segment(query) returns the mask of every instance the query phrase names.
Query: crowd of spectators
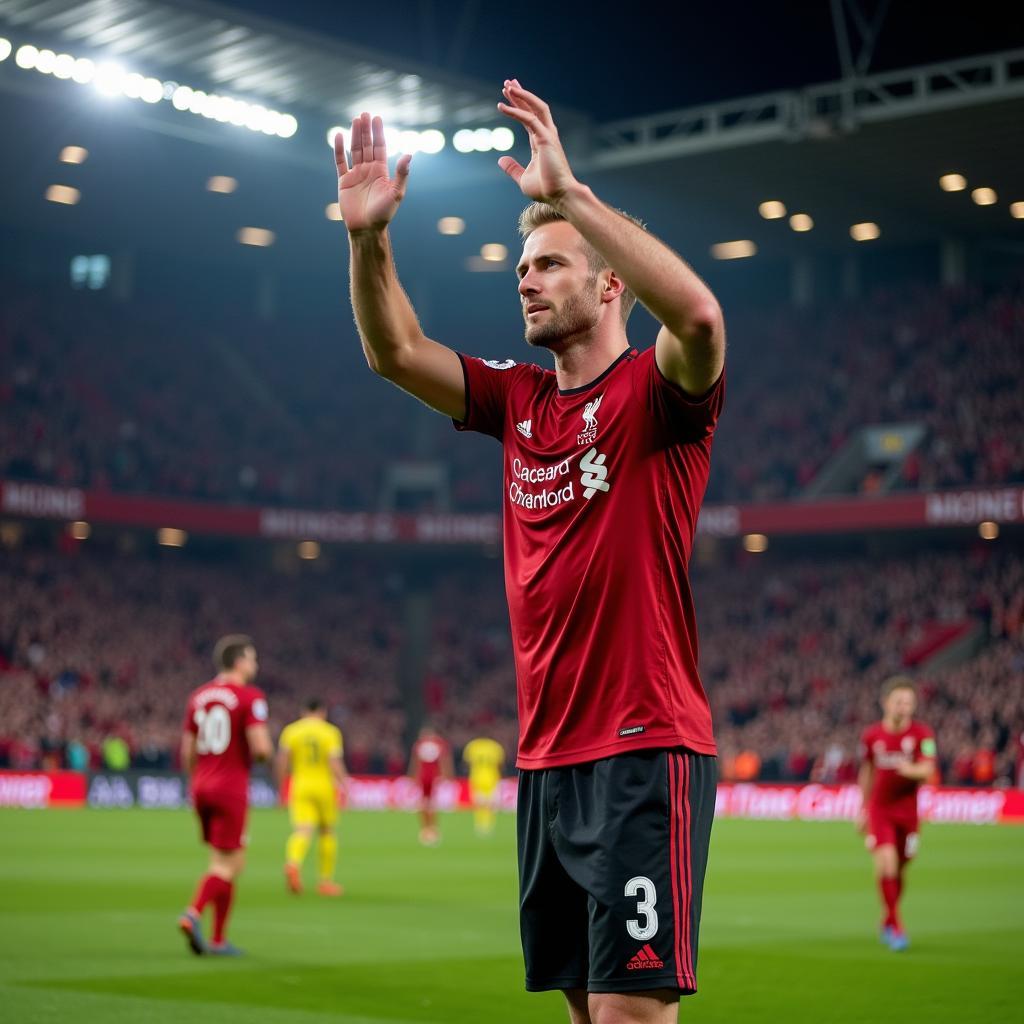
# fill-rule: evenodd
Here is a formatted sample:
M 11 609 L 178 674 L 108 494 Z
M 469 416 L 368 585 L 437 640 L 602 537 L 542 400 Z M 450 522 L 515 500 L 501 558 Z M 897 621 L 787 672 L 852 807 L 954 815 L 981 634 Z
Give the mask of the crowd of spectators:
M 94 294 L 48 294 L 7 288 L 0 311 L 0 361 L 12 370 L 0 383 L 0 477 L 124 492 L 307 507 L 377 509 L 389 461 L 437 461 L 448 468 L 453 508 L 496 511 L 500 496 L 500 460 L 489 439 L 453 437 L 450 426 L 368 372 L 348 321 L 272 326 L 234 316 L 222 322 L 205 312 L 114 304 Z M 904 461 L 898 487 L 937 488 L 1024 482 L 1024 356 L 1024 283 L 992 292 L 931 286 L 878 292 L 862 301 L 800 312 L 788 309 L 729 314 L 729 395 L 717 442 L 708 494 L 709 501 L 770 500 L 798 494 L 861 425 L 915 422 L 925 428 L 924 440 Z
M 876 291 L 868 300 L 798 312 L 786 310 L 749 316 L 740 313 L 730 321 L 729 396 L 718 432 L 707 501 L 768 501 L 798 495 L 857 430 L 869 425 L 920 424 L 926 429 L 923 441 L 902 463 L 898 489 L 937 489 L 1024 482 L 1024 346 L 1024 284 L 987 294 L 978 289 L 905 288 Z
M 210 649 L 218 635 L 243 630 L 257 639 L 275 734 L 311 694 L 323 695 L 345 735 L 348 767 L 356 773 L 397 773 L 405 768 L 412 709 L 422 708 L 458 750 L 474 735 L 491 735 L 512 755 L 515 748 L 515 685 L 500 567 L 494 560 L 438 568 L 427 585 L 433 625 L 421 660 L 403 671 L 408 581 L 396 562 L 348 563 L 296 573 L 236 559 L 200 564 L 174 552 L 170 558 L 81 552 L 75 555 L 27 548 L 0 553 L 0 764 L 12 767 L 174 767 L 186 693 L 211 676 Z M 943 780 L 984 785 L 1014 778 L 1018 739 L 1024 731 L 1024 562 L 1018 549 L 996 546 L 880 558 L 839 556 L 787 560 L 748 555 L 740 564 L 694 569 L 693 581 L 701 624 L 702 675 L 712 702 L 725 778 L 850 781 L 855 777 L 858 735 L 878 716 L 879 685 L 892 673 L 911 671 L 918 683 L 921 717 L 937 732 Z M 959 654 L 938 643 L 949 663 L 928 662 L 929 640 L 952 637 Z
M 261 668 L 258 684 L 268 692 L 274 733 L 300 713 L 304 699 L 316 695 L 328 702 L 335 717 L 346 724 L 347 758 L 354 770 L 399 771 L 405 766 L 402 731 L 406 716 L 398 692 L 397 661 L 401 647 L 400 579 L 357 566 L 298 576 L 242 564 L 205 564 L 83 552 L 75 556 L 26 550 L 0 553 L 0 762 L 12 767 L 124 767 L 126 757 L 134 767 L 175 768 L 185 701 L 190 690 L 214 676 L 210 647 L 220 635 L 245 630 L 258 639 Z

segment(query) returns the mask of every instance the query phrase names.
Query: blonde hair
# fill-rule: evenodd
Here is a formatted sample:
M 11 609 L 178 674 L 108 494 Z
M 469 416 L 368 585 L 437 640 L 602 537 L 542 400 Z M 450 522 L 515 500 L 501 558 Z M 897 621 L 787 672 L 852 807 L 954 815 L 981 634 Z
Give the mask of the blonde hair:
M 909 690 L 916 698 L 917 694 L 915 683 L 913 679 L 907 675 L 894 675 L 886 680 L 883 684 L 881 691 L 881 695 L 883 700 L 896 690 L 903 689 Z
M 518 223 L 519 234 L 524 242 L 538 227 L 568 219 L 549 205 L 541 202 L 534 202 L 525 208 L 520 215 Z M 607 263 L 592 245 L 581 236 L 580 245 L 588 264 L 592 278 L 608 267 Z M 625 285 L 620 297 L 620 312 L 622 323 L 625 324 L 636 302 L 636 295 Z M 617 213 L 643 230 L 647 230 L 644 222 L 620 209 L 612 208 Z

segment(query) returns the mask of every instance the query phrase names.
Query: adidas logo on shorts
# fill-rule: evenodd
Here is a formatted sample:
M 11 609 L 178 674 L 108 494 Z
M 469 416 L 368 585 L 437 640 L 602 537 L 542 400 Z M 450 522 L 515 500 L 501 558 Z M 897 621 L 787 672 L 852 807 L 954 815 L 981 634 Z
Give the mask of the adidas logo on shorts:
M 650 945 L 646 943 L 638 952 L 626 965 L 627 970 L 663 969 L 665 965 L 663 960 L 659 958 Z

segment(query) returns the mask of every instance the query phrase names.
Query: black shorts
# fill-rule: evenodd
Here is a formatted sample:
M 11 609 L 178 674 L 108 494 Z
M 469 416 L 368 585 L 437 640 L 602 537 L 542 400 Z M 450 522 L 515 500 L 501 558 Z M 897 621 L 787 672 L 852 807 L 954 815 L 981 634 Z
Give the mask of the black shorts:
M 674 988 L 684 995 L 696 992 L 697 947 L 703 883 L 716 796 L 717 758 L 678 749 L 639 751 L 584 764 L 519 773 L 518 836 L 520 888 L 520 922 L 528 990 L 579 989 L 600 993 Z

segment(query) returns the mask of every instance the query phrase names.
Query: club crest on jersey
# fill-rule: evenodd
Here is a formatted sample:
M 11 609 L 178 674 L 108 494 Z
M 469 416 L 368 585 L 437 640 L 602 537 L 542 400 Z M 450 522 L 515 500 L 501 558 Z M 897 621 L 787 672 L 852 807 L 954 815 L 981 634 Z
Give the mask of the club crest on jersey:
M 515 360 L 508 358 L 510 359 L 498 360 L 483 360 L 484 365 L 496 370 L 506 370 L 511 368 L 516 365 Z
M 577 435 L 577 442 L 578 446 L 593 444 L 596 439 L 598 427 L 596 414 L 603 398 L 603 394 L 587 403 L 582 413 L 582 418 L 584 422 L 584 430 Z

